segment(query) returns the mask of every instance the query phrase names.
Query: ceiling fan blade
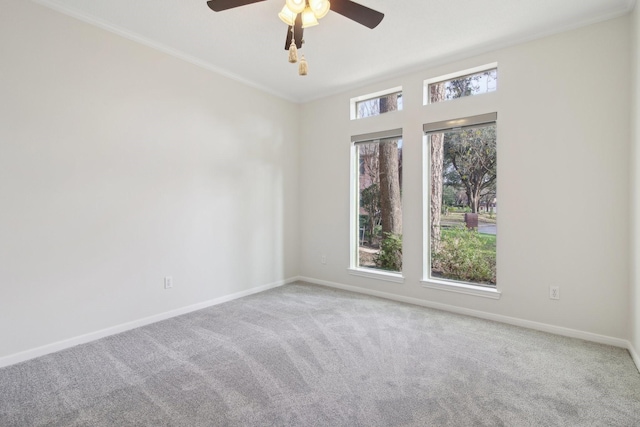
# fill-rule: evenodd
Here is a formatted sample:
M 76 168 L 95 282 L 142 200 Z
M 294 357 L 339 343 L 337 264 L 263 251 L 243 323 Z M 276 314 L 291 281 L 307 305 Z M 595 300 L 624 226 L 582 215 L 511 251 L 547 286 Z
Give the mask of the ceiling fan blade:
M 287 34 L 285 45 L 285 50 L 288 50 L 290 46 L 292 39 L 292 35 L 295 39 L 295 44 L 298 49 L 302 48 L 303 34 L 302 21 L 301 14 L 298 14 L 295 23 L 295 27 L 289 26 L 288 25 Z M 293 27 L 293 33 L 291 32 Z
M 206 2 L 210 9 L 216 12 L 222 11 L 254 3 L 260 2 L 266 0 L 210 0 Z
M 349 0 L 331 0 L 331 10 L 365 26 L 371 29 L 375 28 L 380 23 L 384 17 L 384 14 Z

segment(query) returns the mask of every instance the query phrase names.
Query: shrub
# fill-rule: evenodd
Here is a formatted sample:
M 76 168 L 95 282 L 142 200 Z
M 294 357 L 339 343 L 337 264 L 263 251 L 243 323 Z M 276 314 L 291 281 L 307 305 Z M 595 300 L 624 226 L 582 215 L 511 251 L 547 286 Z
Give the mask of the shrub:
M 384 233 L 384 238 L 381 243 L 380 251 L 375 258 L 374 261 L 377 267 L 381 269 L 393 271 L 401 271 L 402 267 L 402 235 L 388 233 Z
M 432 254 L 432 269 L 443 277 L 449 279 L 477 283 L 496 284 L 496 267 L 495 250 L 488 250 L 485 243 L 477 230 L 460 227 L 455 227 L 443 231 L 441 236 L 440 249 Z
M 468 206 L 453 205 L 449 207 L 449 211 L 453 213 L 469 213 L 471 212 L 471 208 Z

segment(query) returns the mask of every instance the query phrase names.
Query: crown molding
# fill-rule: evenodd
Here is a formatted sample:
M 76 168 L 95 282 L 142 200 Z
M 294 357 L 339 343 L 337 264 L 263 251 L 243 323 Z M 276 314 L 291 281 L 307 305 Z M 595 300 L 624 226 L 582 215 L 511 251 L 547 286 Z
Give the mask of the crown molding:
M 291 102 L 297 103 L 299 100 L 247 79 L 186 53 L 150 39 L 134 32 L 121 28 L 62 4 L 54 0 L 30 0 L 33 2 L 50 9 L 112 33 L 189 63 L 245 85 Z

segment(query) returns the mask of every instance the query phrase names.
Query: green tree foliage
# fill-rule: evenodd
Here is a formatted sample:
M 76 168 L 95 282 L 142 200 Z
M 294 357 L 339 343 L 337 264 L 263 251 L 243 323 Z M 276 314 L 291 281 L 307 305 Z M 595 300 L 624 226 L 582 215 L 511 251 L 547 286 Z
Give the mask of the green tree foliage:
M 477 90 L 478 86 L 478 81 L 480 77 L 479 75 L 477 76 L 471 76 L 458 79 L 452 80 L 445 84 L 445 89 L 446 93 L 445 98 L 448 99 L 454 99 L 466 96 L 472 95 Z
M 367 212 L 365 227 L 366 232 L 370 241 L 374 238 L 376 228 L 381 222 L 380 213 L 381 215 L 380 206 L 380 193 L 378 184 L 375 183 L 361 191 L 360 200 L 361 207 Z
M 389 233 L 384 233 L 385 238 L 382 241 L 380 251 L 376 256 L 374 260 L 377 267 L 384 270 L 397 271 L 402 271 L 402 235 Z
M 456 190 L 454 186 L 450 185 L 445 185 L 443 189 L 443 204 L 450 207 L 455 205 L 457 201 L 456 194 Z
M 445 133 L 444 142 L 444 179 L 447 185 L 459 186 L 465 190 L 467 197 L 467 202 L 473 213 L 477 213 L 482 198 L 494 198 L 496 193 L 497 165 L 496 132 L 495 125 L 458 131 L 454 131 Z

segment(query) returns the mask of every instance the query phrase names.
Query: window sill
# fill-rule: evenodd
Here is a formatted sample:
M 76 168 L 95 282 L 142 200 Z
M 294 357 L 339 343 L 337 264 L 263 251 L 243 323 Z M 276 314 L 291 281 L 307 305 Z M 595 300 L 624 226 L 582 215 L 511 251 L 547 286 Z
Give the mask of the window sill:
M 404 277 L 399 273 L 394 273 L 381 270 L 370 269 L 356 268 L 349 268 L 348 270 L 349 274 L 357 276 L 365 277 L 380 280 L 398 283 L 404 283 Z
M 421 281 L 423 287 L 427 288 L 440 290 L 459 293 L 476 296 L 493 299 L 500 299 L 501 293 L 500 291 L 494 288 L 490 288 L 481 286 L 477 286 L 469 284 L 460 283 L 445 281 L 441 281 L 430 279 Z

